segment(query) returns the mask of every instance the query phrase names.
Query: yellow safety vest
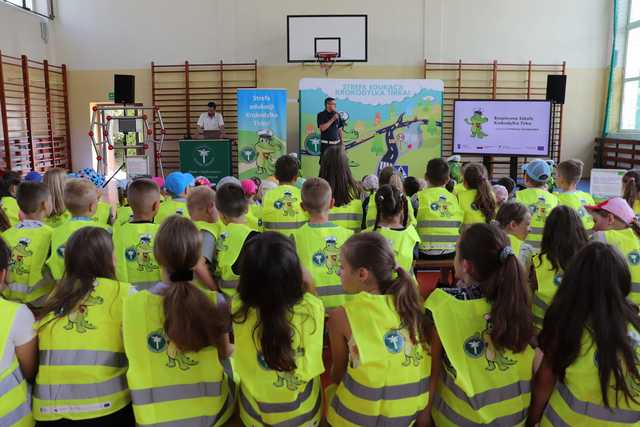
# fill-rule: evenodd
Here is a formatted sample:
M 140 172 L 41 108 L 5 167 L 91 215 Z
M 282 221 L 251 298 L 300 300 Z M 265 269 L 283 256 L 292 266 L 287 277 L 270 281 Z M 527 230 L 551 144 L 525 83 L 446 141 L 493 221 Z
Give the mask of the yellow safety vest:
M 111 205 L 105 202 L 99 201 L 98 203 L 96 212 L 92 218 L 96 222 L 103 225 L 109 225 L 109 221 L 112 216 Z
M 51 245 L 52 229 L 39 221 L 23 220 L 4 232 L 2 236 L 11 250 L 11 259 L 9 265 L 8 287 L 4 290 L 3 295 L 7 299 L 18 302 L 39 305 L 44 301 L 51 291 L 53 284 L 48 280 L 43 280 L 43 269 L 50 251 Z
M 114 228 L 113 239 L 116 273 L 118 280 L 125 281 L 132 284 L 136 289 L 140 290 L 147 289 L 161 280 L 161 275 L 160 268 L 153 253 L 154 241 L 159 228 L 158 224 L 144 222 L 146 223 L 126 223 Z
M 635 304 L 640 304 L 640 241 L 634 232 L 631 228 L 620 230 L 608 230 L 603 232 L 606 242 L 619 250 L 625 258 L 629 267 L 631 273 L 632 287 L 629 297 Z
M 247 314 L 247 319 L 242 323 L 232 323 L 236 347 L 241 349 L 234 358 L 235 366 L 240 378 L 240 389 L 239 404 L 241 421 L 248 426 L 302 426 L 317 425 L 322 415 L 322 388 L 319 376 L 324 372 L 322 356 L 324 321 L 324 311 L 321 300 L 307 292 L 298 304 L 293 307 L 290 322 L 293 331 L 292 344 L 295 354 L 296 371 L 290 372 L 282 372 L 271 370 L 266 364 L 259 348 L 259 333 L 256 334 L 257 314 L 255 309 L 250 309 Z M 232 300 L 233 312 L 238 311 L 241 302 L 237 297 Z
M 161 224 L 164 220 L 170 216 L 175 215 L 180 215 L 186 218 L 190 218 L 187 207 L 186 199 L 182 198 L 176 198 L 174 199 L 168 198 L 162 202 L 155 217 L 154 222 L 157 224 Z
M 129 364 L 127 376 L 137 425 L 163 425 L 180 426 L 184 425 L 219 426 L 225 423 L 230 417 L 234 408 L 235 388 L 230 360 L 224 361 L 224 365 L 219 361 L 217 347 L 211 346 L 202 349 L 196 353 L 191 352 L 187 353 L 182 352 L 170 341 L 163 328 L 165 318 L 163 306 L 163 296 L 147 291 L 141 291 L 127 299 L 124 309 L 123 320 L 124 345 Z M 212 292 L 205 292 L 213 302 L 217 303 L 217 295 Z
M 129 206 L 121 206 L 116 209 L 116 216 L 115 225 L 121 225 L 128 222 L 133 219 L 133 212 L 131 207 Z
M 246 214 L 247 223 L 250 227 L 257 231 L 262 232 L 263 230 L 263 212 L 262 205 L 255 203 L 249 204 L 249 211 L 247 215 Z
M 263 198 L 263 204 L 262 208 L 263 212 L 263 226 L 265 231 L 277 231 L 284 232 L 288 230 L 292 230 L 301 227 L 308 219 L 308 217 L 301 207 L 301 192 L 297 187 L 290 185 L 281 185 L 273 189 L 268 191 Z
M 377 214 L 377 208 L 375 200 L 375 194 L 371 194 L 369 198 L 366 213 L 366 227 L 370 227 L 374 226 Z M 406 197 L 408 216 L 407 225 L 417 226 L 417 221 L 411 200 L 407 197 Z
M 56 228 L 68 221 L 71 217 L 71 215 L 68 211 L 64 211 L 62 214 L 55 216 L 51 216 L 46 218 L 44 221 L 45 224 L 52 228 Z
M 20 368 L 18 360 L 14 354 L 11 359 L 11 363 L 7 369 L 0 373 L 0 425 L 5 426 L 28 427 L 34 426 L 34 421 L 31 412 L 31 407 L 29 403 L 29 392 L 26 381 Z M 5 357 L 4 352 L 7 347 L 7 341 L 18 311 L 20 304 L 8 301 L 0 298 L 0 324 L 3 326 L 0 329 L 0 356 Z
M 380 227 L 375 231 L 384 237 L 390 244 L 394 252 L 397 264 L 404 269 L 407 273 L 411 274 L 414 260 L 414 251 L 416 244 L 420 244 L 420 238 L 414 226 L 409 226 L 403 230 L 396 230 L 386 227 Z M 374 231 L 372 226 L 365 231 L 371 232 Z
M 51 241 L 51 252 L 47 264 L 54 278 L 59 281 L 62 277 L 64 272 L 64 254 L 65 244 L 74 232 L 84 227 L 99 227 L 111 232 L 111 227 L 94 222 L 91 218 L 85 217 L 72 217 L 70 220 L 52 230 Z
M 301 263 L 310 273 L 315 283 L 317 293 L 327 310 L 335 308 L 343 304 L 349 298 L 342 286 L 339 274 L 340 266 L 340 248 L 354 232 L 329 222 L 325 224 L 306 224 L 291 233 L 296 245 L 296 250 Z
M 11 226 L 13 226 L 19 222 L 20 209 L 15 198 L 8 196 L 0 198 L 0 206 L 4 211 L 8 218 L 10 222 Z
M 424 189 L 417 193 L 418 207 L 417 215 L 418 227 L 418 231 L 421 241 L 421 250 L 425 251 L 434 250 L 442 250 L 446 252 L 454 252 L 459 235 L 459 230 L 464 217 L 464 212 L 460 207 L 455 196 L 447 191 L 444 187 L 433 187 Z
M 360 231 L 362 226 L 363 208 L 362 201 L 359 199 L 354 199 L 348 204 L 338 207 L 333 207 L 330 211 L 329 216 L 329 220 L 335 224 L 356 232 Z
M 534 249 L 528 244 L 518 238 L 514 235 L 508 234 L 510 241 L 511 246 L 522 265 L 524 266 L 527 273 L 528 274 L 531 266 Z
M 452 193 L 455 195 L 457 195 L 467 190 L 462 181 L 461 183 L 457 183 L 454 185 Z
M 633 207 L 634 213 L 637 215 L 635 216 L 640 216 L 640 200 L 636 199 L 634 202 Z
M 551 303 L 562 280 L 563 272 L 554 270 L 546 256 L 535 255 L 533 262 L 538 288 L 534 293 L 532 307 L 535 325 L 538 329 L 542 329 L 543 322 L 546 311 Z
M 464 212 L 463 225 L 469 225 L 477 223 L 487 223 L 486 219 L 483 213 L 477 208 L 475 204 L 475 200 L 478 190 L 472 189 L 468 189 L 457 193 L 457 196 L 460 206 Z
M 508 350 L 499 350 L 495 348 L 490 337 L 491 323 L 489 316 L 491 308 L 485 299 L 467 300 L 459 300 L 437 288 L 427 299 L 425 306 L 431 312 L 445 352 L 443 359 L 443 375 L 438 384 L 438 393 L 434 400 L 433 417 L 437 426 L 456 425 L 498 425 L 513 426 L 522 424 L 526 418 L 531 398 L 530 394 L 534 354 L 534 350 L 530 347 L 520 353 L 514 353 Z
M 343 306 L 347 316 L 352 333 L 352 340 L 357 347 L 357 358 L 351 355 L 346 373 L 338 387 L 334 398 L 330 403 L 327 419 L 332 426 L 407 426 L 412 424 L 416 417 L 427 405 L 431 370 L 431 357 L 429 349 L 419 343 L 413 344 L 406 328 L 402 328 L 401 320 L 394 305 L 394 297 L 390 295 L 377 295 L 361 292 Z
M 594 226 L 594 221 L 592 216 L 588 213 L 584 207 L 585 205 L 592 206 L 596 204 L 591 194 L 580 191 L 576 191 L 574 192 L 569 192 L 557 193 L 555 194 L 558 200 L 558 205 L 567 206 L 575 210 L 578 215 L 581 219 L 586 230 L 591 230 Z
M 50 421 L 64 418 L 74 420 L 93 419 L 114 413 L 131 403 L 126 377 L 127 362 L 122 339 L 122 314 L 124 301 L 130 293 L 130 284 L 98 277 L 94 288 L 73 311 L 58 317 L 52 312 L 37 322 L 39 345 L 39 368 L 33 394 L 33 414 L 36 421 Z
M 540 425 L 545 426 L 611 426 L 634 425 L 640 424 L 640 405 L 630 400 L 626 402 L 622 394 L 618 394 L 618 401 L 616 406 L 616 401 L 613 376 L 612 376 L 608 399 L 611 408 L 604 407 L 600 386 L 599 373 L 596 363 L 597 357 L 597 348 L 586 328 L 581 339 L 581 348 L 578 358 L 566 369 L 564 381 L 558 381 L 545 409 Z M 630 339 L 634 343 L 635 354 L 640 354 L 640 334 L 630 326 L 628 334 Z M 640 388 L 640 384 L 629 376 L 625 376 L 629 390 L 637 397 Z
M 216 275 L 219 280 L 218 283 L 222 292 L 228 296 L 232 296 L 236 294 L 236 289 L 238 284 L 239 276 L 233 272 L 232 267 L 239 257 L 245 241 L 250 233 L 253 231 L 248 225 L 244 224 L 229 223 L 225 225 L 220 222 L 219 229 L 219 234 L 216 245 L 217 257 L 217 264 Z
M 545 190 L 538 188 L 528 188 L 516 192 L 516 200 L 524 205 L 528 208 L 531 215 L 531 226 L 530 231 L 525 242 L 529 244 L 538 251 L 540 247 L 544 226 L 546 219 L 558 203 L 557 197 Z

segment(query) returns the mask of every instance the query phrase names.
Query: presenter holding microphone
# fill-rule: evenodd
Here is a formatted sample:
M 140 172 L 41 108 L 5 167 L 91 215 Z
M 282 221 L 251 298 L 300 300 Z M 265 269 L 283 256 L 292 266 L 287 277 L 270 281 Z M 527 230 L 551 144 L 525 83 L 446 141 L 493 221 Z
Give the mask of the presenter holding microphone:
M 330 97 L 325 99 L 325 109 L 317 114 L 317 124 L 321 134 L 321 149 L 320 154 L 321 158 L 326 148 L 330 145 L 342 144 L 343 141 L 342 130 L 344 123 L 336 109 L 336 100 Z

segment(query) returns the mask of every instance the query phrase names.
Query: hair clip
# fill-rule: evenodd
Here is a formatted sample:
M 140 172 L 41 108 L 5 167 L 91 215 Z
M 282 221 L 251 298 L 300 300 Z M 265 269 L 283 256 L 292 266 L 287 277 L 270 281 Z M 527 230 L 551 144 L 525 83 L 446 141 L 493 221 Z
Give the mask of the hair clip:
M 169 277 L 172 282 L 188 282 L 193 280 L 194 276 L 193 271 L 191 270 L 180 270 L 182 271 L 177 271 L 170 274 L 170 277 Z
M 503 248 L 502 249 L 499 254 L 499 258 L 500 262 L 504 264 L 507 260 L 509 256 L 515 256 L 515 252 L 511 246 L 508 245 Z

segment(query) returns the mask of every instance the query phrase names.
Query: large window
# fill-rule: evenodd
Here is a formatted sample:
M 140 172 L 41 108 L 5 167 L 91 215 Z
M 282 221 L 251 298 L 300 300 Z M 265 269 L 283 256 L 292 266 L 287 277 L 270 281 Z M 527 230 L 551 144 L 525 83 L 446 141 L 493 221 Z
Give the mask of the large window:
M 622 131 L 640 131 L 640 0 L 630 0 L 629 17 L 627 28 L 625 63 L 624 71 L 622 103 L 621 120 L 620 126 Z
M 2 2 L 16 6 L 20 8 L 49 19 L 53 19 L 53 0 L 0 0 Z

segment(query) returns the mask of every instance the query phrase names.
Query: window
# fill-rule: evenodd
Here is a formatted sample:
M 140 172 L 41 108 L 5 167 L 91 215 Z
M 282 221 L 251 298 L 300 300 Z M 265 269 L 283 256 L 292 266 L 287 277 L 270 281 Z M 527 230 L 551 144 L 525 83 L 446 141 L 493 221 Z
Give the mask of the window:
M 1 1 L 7 4 L 13 5 L 30 12 L 43 17 L 50 19 L 54 19 L 53 10 L 53 0 L 0 0 Z
M 620 126 L 622 131 L 640 131 L 640 0 L 630 0 L 629 19 L 627 27 L 626 49 L 623 86 L 621 119 Z

